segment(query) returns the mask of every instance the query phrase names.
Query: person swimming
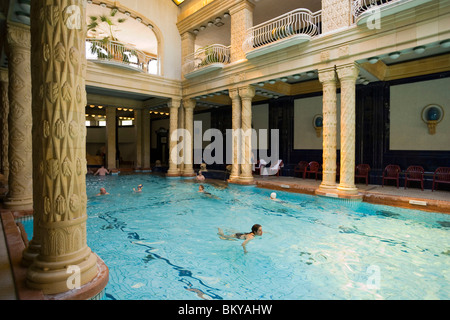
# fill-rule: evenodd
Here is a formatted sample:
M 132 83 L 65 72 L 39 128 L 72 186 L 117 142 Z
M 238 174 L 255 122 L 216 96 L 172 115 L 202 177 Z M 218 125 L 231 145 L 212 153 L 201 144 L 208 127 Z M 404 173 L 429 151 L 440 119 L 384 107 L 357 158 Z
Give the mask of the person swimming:
M 243 240 L 245 241 L 241 244 L 244 250 L 244 254 L 245 253 L 249 252 L 246 250 L 246 244 L 250 241 L 256 236 L 262 236 L 263 232 L 262 230 L 262 226 L 258 224 L 254 224 L 251 229 L 251 232 L 245 233 L 235 233 L 230 235 L 226 235 L 224 234 L 222 229 L 218 227 L 218 233 L 221 239 L 226 240 L 234 240 L 236 239 Z
M 134 187 L 133 190 L 135 192 L 142 192 L 143 185 L 141 184 L 140 183 L 137 187 L 137 191 Z
M 97 196 L 104 195 L 109 195 L 109 194 L 103 186 L 101 189 L 100 187 L 100 193 L 97 194 Z

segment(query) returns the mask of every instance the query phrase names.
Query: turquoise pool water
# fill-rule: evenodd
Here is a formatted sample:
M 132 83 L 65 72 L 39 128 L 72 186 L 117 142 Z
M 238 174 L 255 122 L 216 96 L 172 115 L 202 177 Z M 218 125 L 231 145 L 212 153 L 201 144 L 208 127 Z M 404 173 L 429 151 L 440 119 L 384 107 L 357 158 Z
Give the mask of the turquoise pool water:
M 282 202 L 269 201 L 270 190 L 253 187 L 232 185 L 224 188 L 205 183 L 205 189 L 217 197 L 209 197 L 197 192 L 199 183 L 184 179 L 170 179 L 147 175 L 126 175 L 128 176 L 87 177 L 88 213 L 88 246 L 106 262 L 110 272 L 105 299 L 169 299 L 173 300 L 220 299 L 436 299 L 450 299 L 450 215 L 359 203 L 349 203 L 339 200 L 277 191 L 277 196 Z M 248 254 L 244 254 L 240 240 L 232 241 L 220 240 L 216 228 L 221 227 L 225 233 L 248 232 L 254 223 L 261 224 L 264 232 L 262 237 L 257 237 L 247 245 Z M 100 187 L 105 187 L 110 195 L 96 196 Z M 141 183 L 145 186 L 139 195 L 131 190 Z

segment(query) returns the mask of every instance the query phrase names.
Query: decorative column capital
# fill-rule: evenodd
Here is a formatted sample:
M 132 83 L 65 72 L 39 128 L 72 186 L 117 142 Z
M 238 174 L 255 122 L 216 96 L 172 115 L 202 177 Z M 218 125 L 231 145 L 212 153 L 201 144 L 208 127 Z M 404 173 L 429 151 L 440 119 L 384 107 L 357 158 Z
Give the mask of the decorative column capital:
M 189 99 L 183 99 L 183 107 L 186 109 L 194 109 L 196 105 L 196 100 L 191 98 L 187 98 Z
M 7 26 L 7 35 L 8 45 L 11 47 L 16 47 L 28 50 L 32 49 L 31 48 L 31 39 L 30 26 L 18 23 L 8 21 Z
M 321 70 L 318 70 L 319 81 L 322 83 L 336 82 L 337 81 L 336 72 L 334 68 L 334 67 L 332 68 L 325 69 Z
M 179 108 L 181 103 L 181 99 L 177 98 L 172 98 L 168 103 L 168 107 L 171 108 L 177 108 L 177 109 Z
M 233 89 L 228 89 L 229 93 L 229 97 L 233 100 L 239 99 L 240 98 L 239 93 L 239 92 L 238 88 L 231 88 Z
M 356 80 L 359 74 L 359 65 L 355 63 L 339 66 L 337 66 L 337 72 L 338 76 L 341 81 L 346 80 Z
M 243 99 L 252 99 L 255 95 L 255 89 L 254 87 L 249 85 L 250 86 L 240 87 L 239 90 L 239 96 Z

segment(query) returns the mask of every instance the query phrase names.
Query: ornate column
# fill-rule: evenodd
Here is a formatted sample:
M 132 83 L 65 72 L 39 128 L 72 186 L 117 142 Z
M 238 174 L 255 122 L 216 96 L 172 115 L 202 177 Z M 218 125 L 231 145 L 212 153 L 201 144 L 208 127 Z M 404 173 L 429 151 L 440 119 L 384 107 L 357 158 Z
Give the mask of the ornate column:
M 106 107 L 106 123 L 107 145 L 107 149 L 106 166 L 109 170 L 116 169 L 116 138 L 117 140 L 116 133 L 116 108 L 112 107 Z
M 143 168 L 147 172 L 151 171 L 150 158 L 150 115 L 148 111 L 148 110 L 143 109 L 145 110 L 142 110 L 142 143 L 143 144 L 142 151 L 142 164 Z
M 334 67 L 332 68 L 323 70 L 319 70 L 319 79 L 323 86 L 323 175 L 322 182 L 319 188 L 320 190 L 325 191 L 332 189 L 336 189 L 336 151 L 337 117 L 337 107 L 336 84 L 336 73 Z
M 359 193 L 354 182 L 355 160 L 355 88 L 356 82 L 359 72 L 359 67 L 353 63 L 352 64 L 340 66 L 337 67 L 337 72 L 341 85 L 341 151 L 340 149 L 341 157 L 340 164 L 341 166 L 340 183 L 337 189 L 343 193 L 351 195 Z
M 252 145 L 251 141 L 252 117 L 252 99 L 255 94 L 255 88 L 251 86 L 239 87 L 239 96 L 241 97 L 242 105 L 242 114 L 241 118 L 242 124 L 242 152 L 243 160 L 241 166 L 241 170 L 240 181 L 247 183 L 252 183 L 253 181 L 252 169 L 251 154 Z
M 245 54 L 242 48 L 242 46 L 245 40 L 247 30 L 253 26 L 253 13 L 254 5 L 247 0 L 243 0 L 229 8 L 229 12 L 231 17 L 231 46 L 230 50 L 231 60 L 232 63 L 241 60 L 245 59 Z
M 31 17 L 33 76 L 33 129 L 40 133 L 33 142 L 34 160 L 38 168 L 34 182 L 35 198 L 40 199 L 34 206 L 35 219 L 39 219 L 38 227 L 41 237 L 39 254 L 28 269 L 26 284 L 32 288 L 43 290 L 44 294 L 55 294 L 69 291 L 77 285 L 82 286 L 95 278 L 98 274 L 97 257 L 87 245 L 86 222 L 87 218 L 86 209 L 87 202 L 85 176 L 87 170 L 85 112 L 86 99 L 85 82 L 86 72 L 85 45 L 86 26 L 85 13 L 85 1 L 81 0 L 32 1 Z M 71 277 L 75 277 L 75 283 L 71 282 Z
M 177 164 L 172 158 L 172 153 L 176 149 L 178 144 L 176 140 L 172 140 L 172 134 L 177 130 L 178 126 L 178 109 L 180 106 L 181 100 L 172 98 L 169 104 L 170 112 L 170 117 L 169 140 L 169 169 L 166 176 L 179 176 L 178 167 L 177 169 Z
M 195 176 L 195 173 L 193 169 L 193 163 L 194 141 L 194 130 L 193 125 L 194 123 L 193 114 L 196 103 L 196 99 L 183 99 L 183 105 L 185 112 L 185 130 L 189 132 L 191 139 L 186 139 L 184 146 L 185 153 L 184 154 L 184 167 L 183 176 L 188 177 Z
M 181 108 L 179 108 L 178 119 L 178 128 L 183 129 L 185 129 L 185 108 L 183 107 Z M 184 150 L 180 148 L 179 153 L 180 157 L 183 159 L 181 163 L 178 164 L 178 168 L 180 175 L 182 175 L 184 171 Z
M 232 143 L 232 169 L 230 175 L 230 179 L 231 181 L 239 179 L 240 171 L 240 155 L 242 150 L 241 143 L 241 134 L 240 136 L 241 128 L 241 101 L 237 87 L 236 89 L 229 89 L 229 95 L 232 101 L 232 128 L 233 132 Z
M 31 95 L 30 32 L 30 27 L 25 25 L 7 22 L 7 34 L 9 49 L 8 59 L 9 83 L 9 151 L 9 190 L 4 203 L 7 208 L 17 210 L 31 210 L 33 206 L 32 159 L 32 120 Z
M 136 142 L 136 146 L 135 165 L 135 169 L 139 169 L 136 171 L 140 171 L 142 166 L 142 110 L 138 109 L 134 110 L 134 122 L 135 126 Z
M 1 150 L 2 158 L 1 168 L 0 172 L 4 175 L 5 179 L 8 179 L 9 171 L 8 153 L 9 139 L 8 121 L 9 109 L 8 86 L 9 82 L 7 69 L 0 69 L 0 86 L 1 116 L 1 129 L 0 133 L 2 137 L 2 143 Z
M 324 34 L 329 32 L 343 28 L 349 26 L 351 22 L 351 1 L 333 0 L 322 0 L 322 29 Z

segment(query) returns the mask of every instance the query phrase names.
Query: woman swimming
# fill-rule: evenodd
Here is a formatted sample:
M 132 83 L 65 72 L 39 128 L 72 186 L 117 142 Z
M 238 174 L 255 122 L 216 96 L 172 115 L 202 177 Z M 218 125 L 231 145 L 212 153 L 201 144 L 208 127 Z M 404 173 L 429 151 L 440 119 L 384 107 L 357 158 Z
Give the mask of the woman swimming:
M 262 236 L 263 232 L 262 230 L 262 226 L 258 224 L 254 224 L 251 229 L 251 232 L 247 233 L 235 233 L 230 235 L 226 235 L 224 234 L 222 229 L 218 227 L 218 233 L 221 239 L 228 240 L 233 240 L 237 239 L 244 240 L 242 244 L 243 250 L 244 248 L 244 253 L 247 253 L 246 246 L 246 244 L 256 236 Z

